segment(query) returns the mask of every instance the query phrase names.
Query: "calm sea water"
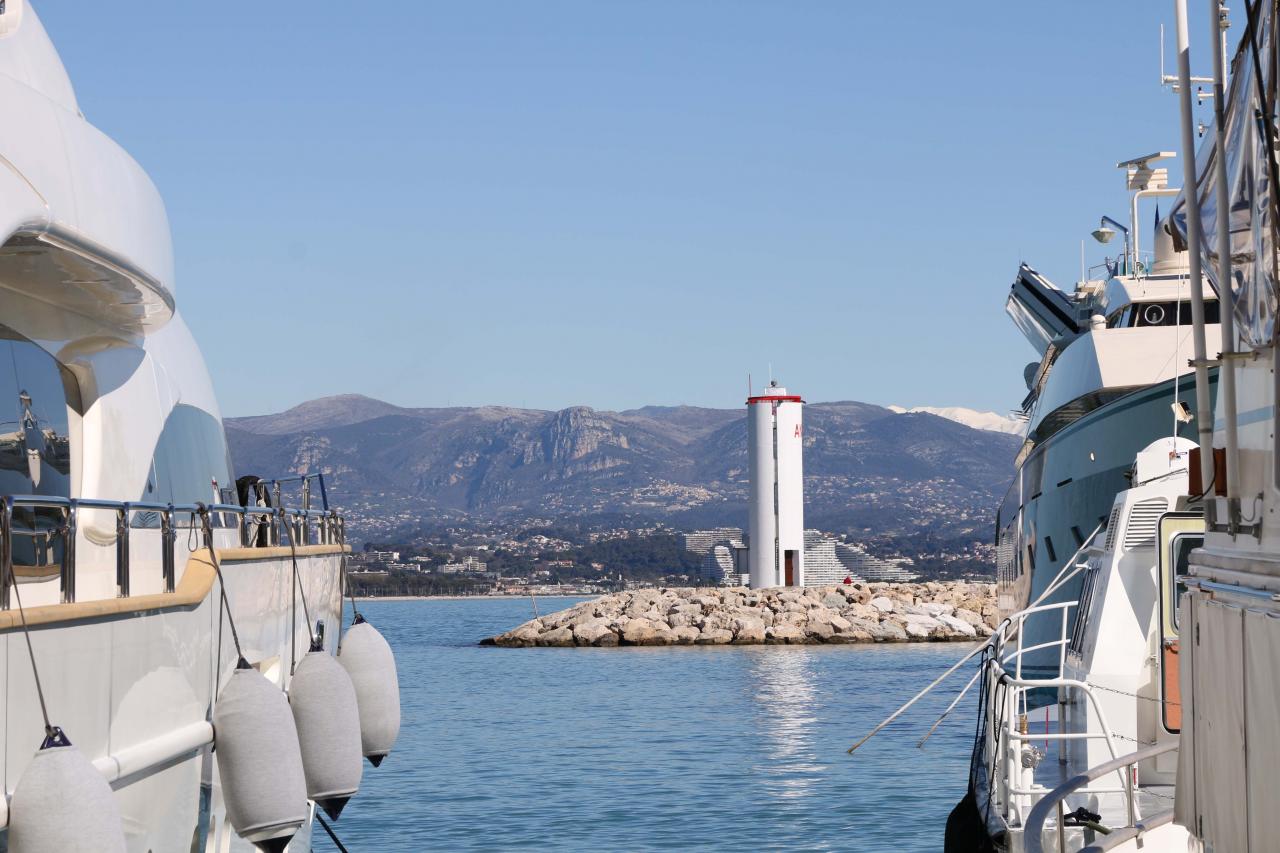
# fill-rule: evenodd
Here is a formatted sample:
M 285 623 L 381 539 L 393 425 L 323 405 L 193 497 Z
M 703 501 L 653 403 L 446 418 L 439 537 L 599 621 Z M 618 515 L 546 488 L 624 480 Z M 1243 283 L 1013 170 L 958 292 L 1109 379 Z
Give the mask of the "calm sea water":
M 914 744 L 955 694 L 949 690 L 930 698 L 850 757 L 846 747 L 968 650 L 957 644 L 870 646 L 572 649 L 479 648 L 475 642 L 532 617 L 529 600 L 365 602 L 360 608 L 397 651 L 404 721 L 396 749 L 378 770 L 366 765 L 362 788 L 334 828 L 351 851 L 504 850 L 786 850 L 941 851 L 946 814 L 964 793 L 973 708 L 969 698 L 921 751 Z M 544 599 L 537 603 L 543 614 L 574 602 Z M 315 851 L 335 850 L 317 826 Z

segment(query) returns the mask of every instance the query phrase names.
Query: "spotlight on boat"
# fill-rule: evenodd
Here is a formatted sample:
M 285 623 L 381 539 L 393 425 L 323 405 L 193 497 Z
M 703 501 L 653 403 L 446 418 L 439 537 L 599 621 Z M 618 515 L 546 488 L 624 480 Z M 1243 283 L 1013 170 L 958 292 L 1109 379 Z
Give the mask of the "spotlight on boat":
M 1094 239 L 1100 243 L 1107 244 L 1114 238 L 1116 231 L 1104 224 L 1091 232 Z

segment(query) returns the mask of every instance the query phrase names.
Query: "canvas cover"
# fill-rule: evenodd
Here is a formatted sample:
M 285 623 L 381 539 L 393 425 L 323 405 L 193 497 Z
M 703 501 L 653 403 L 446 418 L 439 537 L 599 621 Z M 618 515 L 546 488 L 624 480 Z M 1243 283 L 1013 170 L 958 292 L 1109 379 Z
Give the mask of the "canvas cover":
M 1244 635 L 1246 751 L 1248 794 L 1248 832 L 1251 851 L 1275 850 L 1280 842 L 1280 755 L 1280 715 L 1276 712 L 1280 693 L 1280 613 L 1247 610 L 1244 617 L 1245 627 Z
M 1237 330 L 1244 344 L 1252 348 L 1268 346 L 1275 337 L 1280 275 L 1275 234 L 1279 205 L 1269 181 L 1266 141 L 1261 121 L 1275 122 L 1276 20 L 1271 3 L 1258 3 L 1256 32 L 1261 66 L 1255 68 L 1247 27 L 1232 62 L 1225 117 L 1226 134 L 1225 155 L 1228 188 L 1232 279 Z M 1221 293 L 1225 283 L 1219 281 L 1218 259 L 1217 152 L 1215 134 L 1208 133 L 1196 159 L 1202 223 L 1201 248 L 1205 275 L 1215 290 Z M 1171 221 L 1175 242 L 1179 248 L 1187 247 L 1186 194 L 1176 200 Z M 1263 97 L 1259 97 L 1258 71 L 1261 77 Z M 1262 108 L 1265 119 L 1257 113 Z
M 1197 608 L 1196 683 L 1195 691 L 1196 733 L 1195 739 L 1196 787 L 1195 795 L 1202 837 L 1214 850 L 1247 851 L 1244 743 L 1244 725 L 1243 608 L 1205 599 Z

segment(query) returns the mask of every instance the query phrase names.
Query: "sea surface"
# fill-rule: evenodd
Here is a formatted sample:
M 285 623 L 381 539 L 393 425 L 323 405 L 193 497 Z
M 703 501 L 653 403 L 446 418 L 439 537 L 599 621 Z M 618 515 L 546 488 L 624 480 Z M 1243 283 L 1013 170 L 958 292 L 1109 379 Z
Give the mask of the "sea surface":
M 364 602 L 359 608 L 393 645 L 397 658 L 404 721 L 396 748 L 377 770 L 366 764 L 362 789 L 333 827 L 350 851 L 564 850 L 568 851 L 751 850 L 941 851 L 946 815 L 964 793 L 975 700 L 970 694 L 921 751 L 915 744 L 964 684 L 969 667 L 850 757 L 847 747 L 967 651 L 962 644 L 561 649 L 508 649 L 477 646 L 478 641 L 533 617 L 529 599 Z M 538 599 L 541 613 L 572 605 L 577 599 Z M 312 839 L 315 851 L 336 850 L 317 825 Z

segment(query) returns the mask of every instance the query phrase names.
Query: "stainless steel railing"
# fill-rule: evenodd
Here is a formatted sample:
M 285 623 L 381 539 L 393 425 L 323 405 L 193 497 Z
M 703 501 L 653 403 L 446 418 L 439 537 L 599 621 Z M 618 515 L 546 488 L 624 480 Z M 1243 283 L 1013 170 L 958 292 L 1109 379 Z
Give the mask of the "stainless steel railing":
M 1133 769 L 1138 763 L 1178 749 L 1178 741 L 1149 746 L 1132 753 L 1115 757 L 1067 780 L 1042 796 L 1028 814 L 1024 832 L 1024 842 L 1027 853 L 1044 853 L 1043 838 L 1045 823 L 1056 808 L 1058 815 L 1058 851 L 1066 851 L 1066 842 L 1062 832 L 1063 820 L 1063 803 L 1066 797 L 1086 789 L 1089 783 L 1114 772 L 1120 772 L 1131 778 Z M 1150 829 L 1172 821 L 1172 811 L 1163 812 L 1141 821 L 1133 808 L 1131 795 L 1128 822 L 1123 837 L 1108 840 L 1116 843 L 1136 838 L 1140 830 Z M 1100 849 L 1110 849 L 1111 845 L 1104 845 Z
M 996 812 L 1006 825 L 1017 825 L 1048 791 L 1036 783 L 1035 768 L 1045 754 L 1034 755 L 1034 742 L 1056 742 L 1061 760 L 1063 748 L 1072 742 L 1102 740 L 1111 759 L 1120 756 L 1117 740 L 1120 736 L 1111 726 L 1091 683 L 1067 675 L 1066 656 L 1070 641 L 1070 612 L 1079 602 L 1069 601 L 1029 607 L 1005 620 L 992 638 L 992 652 L 987 662 L 988 715 L 984 727 L 984 752 Z M 1060 716 L 1056 730 L 1032 734 L 1026 728 L 1030 695 L 1048 690 L 1083 702 L 1089 721 L 1080 729 L 1067 731 Z M 1133 776 L 1119 772 L 1118 785 L 1085 787 L 1081 792 L 1097 795 L 1123 795 L 1130 823 L 1138 818 Z M 1023 676 L 1023 656 L 1056 648 L 1058 660 L 1056 670 L 1045 675 Z M 1025 646 L 1026 625 L 1033 617 L 1040 621 L 1050 620 L 1058 628 L 1057 639 Z
M 115 512 L 115 581 L 117 597 L 130 597 L 132 559 L 131 548 L 135 513 L 153 513 L 159 517 L 161 573 L 163 592 L 173 593 L 176 580 L 175 561 L 176 527 L 197 527 L 196 517 L 207 509 L 215 526 L 224 529 L 237 528 L 241 547 L 255 547 L 261 538 L 263 547 L 280 546 L 282 526 L 289 524 L 297 544 L 345 544 L 345 520 L 334 511 L 303 508 L 244 506 L 233 504 L 168 504 L 32 495 L 0 495 L 0 612 L 10 608 L 14 536 L 24 536 L 45 539 L 47 551 L 54 540 L 60 538 L 62 549 L 59 565 L 60 599 L 63 604 L 76 601 L 77 543 L 81 510 L 106 510 Z M 15 526 L 15 511 L 31 509 L 34 522 L 29 530 Z M 39 510 L 58 514 L 54 527 L 41 530 L 36 519 Z
M 323 474 L 319 473 L 258 480 L 256 485 L 268 490 L 273 502 L 277 506 L 283 505 L 282 486 L 295 483 L 299 484 L 301 509 L 310 510 L 312 501 L 312 482 L 318 486 L 320 501 L 320 509 L 325 510 L 329 509 Z

